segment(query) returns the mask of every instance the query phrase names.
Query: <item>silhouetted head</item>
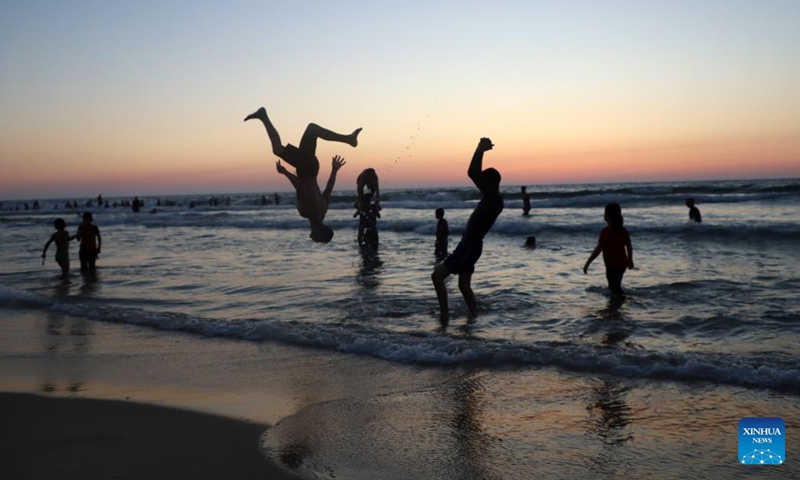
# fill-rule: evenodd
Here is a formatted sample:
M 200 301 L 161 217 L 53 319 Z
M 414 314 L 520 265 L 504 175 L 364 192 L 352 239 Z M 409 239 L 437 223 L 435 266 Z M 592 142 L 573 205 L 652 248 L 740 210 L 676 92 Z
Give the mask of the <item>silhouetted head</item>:
M 526 186 L 521 186 L 521 191 L 522 193 L 526 193 Z
M 531 248 L 535 248 L 536 246 L 536 237 L 534 236 L 528 236 L 526 240 L 525 246 Z
M 486 168 L 482 173 L 483 178 L 486 182 L 499 190 L 499 187 L 501 179 L 501 175 L 496 169 L 492 168 Z
M 686 206 L 690 208 L 694 206 L 695 205 L 695 201 L 694 198 L 687 198 L 686 201 Z
M 60 231 L 62 231 L 66 229 L 66 225 L 65 221 L 61 218 L 57 218 L 54 222 L 54 228 Z
M 82 217 L 84 222 L 89 223 L 91 223 L 93 220 L 93 216 L 91 212 L 85 212 Z
M 435 212 L 435 215 L 437 219 L 442 219 L 444 216 L 444 209 L 440 207 L 441 208 L 437 208 Z
M 325 225 L 320 223 L 321 224 L 312 225 L 311 230 L 310 236 L 315 242 L 320 243 L 329 243 L 334 235 L 333 230 L 329 227 Z
M 605 208 L 605 214 L 604 216 L 607 223 L 613 228 L 618 229 L 622 227 L 624 223 L 624 220 L 621 211 L 621 206 L 617 203 L 608 203 Z

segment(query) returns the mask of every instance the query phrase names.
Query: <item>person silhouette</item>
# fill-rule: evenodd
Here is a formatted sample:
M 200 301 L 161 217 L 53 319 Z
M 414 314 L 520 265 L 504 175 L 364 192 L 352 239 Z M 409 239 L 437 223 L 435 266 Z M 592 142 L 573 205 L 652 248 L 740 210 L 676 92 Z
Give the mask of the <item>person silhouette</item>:
M 443 208 L 440 207 L 435 210 L 435 216 L 437 220 L 435 247 L 434 253 L 436 258 L 439 259 L 446 258 L 447 254 L 449 239 L 449 222 L 444 218 L 445 212 Z
M 96 260 L 101 251 L 101 247 L 102 241 L 99 229 L 93 222 L 93 216 L 91 212 L 85 212 L 83 215 L 83 221 L 79 226 L 75 238 L 80 242 L 79 253 L 79 258 L 82 272 L 96 269 Z
M 685 203 L 689 209 L 689 219 L 697 223 L 701 223 L 702 221 L 700 210 L 695 206 L 695 202 L 694 198 L 687 198 Z
M 380 218 L 380 207 L 373 197 L 373 192 L 365 192 L 355 204 L 356 211 L 354 216 L 359 218 L 358 236 L 357 238 L 359 246 L 368 248 L 377 249 L 379 241 L 379 236 L 377 228 L 377 219 Z
M 298 213 L 309 221 L 311 229 L 310 237 L 316 242 L 327 243 L 333 238 L 333 230 L 322 223 L 328 210 L 330 195 L 334 186 L 337 172 L 345 163 L 344 159 L 337 155 L 333 157 L 331 173 L 325 191 L 320 191 L 317 179 L 319 171 L 319 162 L 316 156 L 317 139 L 348 144 L 353 147 L 358 146 L 358 136 L 362 129 L 358 128 L 349 134 L 339 134 L 311 122 L 307 127 L 298 146 L 282 143 L 279 133 L 270 120 L 263 106 L 253 113 L 244 118 L 244 122 L 255 119 L 261 121 L 265 128 L 274 154 L 295 168 L 296 174 L 291 173 L 278 161 L 276 165 L 277 171 L 287 177 L 296 191 L 297 207 Z
M 501 174 L 494 168 L 482 169 L 483 154 L 494 146 L 489 138 L 483 137 L 480 141 L 468 168 L 468 175 L 482 194 L 482 198 L 469 218 L 460 242 L 451 255 L 443 262 L 437 266 L 431 276 L 440 306 L 440 322 L 444 327 L 449 320 L 448 301 L 445 279 L 451 274 L 459 274 L 459 288 L 466 302 L 470 314 L 475 314 L 477 310 L 476 300 L 471 287 L 471 279 L 477 261 L 482 254 L 483 238 L 489 231 L 504 208 L 503 198 L 499 192 Z
M 632 245 L 629 233 L 625 227 L 620 205 L 616 203 L 610 203 L 605 206 L 604 219 L 608 226 L 602 230 L 596 247 L 586 262 L 583 270 L 586 275 L 593 260 L 602 252 L 606 270 L 606 275 L 610 291 L 616 295 L 625 295 L 620 285 L 626 269 L 634 269 Z
M 527 191 L 527 188 L 524 186 L 521 187 L 521 192 L 523 203 L 523 215 L 528 216 L 531 209 L 530 199 L 530 195 Z
M 66 230 L 67 226 L 65 222 L 61 217 L 54 220 L 54 227 L 56 231 L 45 244 L 41 255 L 43 264 L 46 257 L 46 253 L 50 244 L 54 242 L 56 246 L 56 251 L 55 258 L 62 271 L 62 278 L 68 277 L 69 271 L 69 242 L 75 238 L 75 236 L 70 236 Z

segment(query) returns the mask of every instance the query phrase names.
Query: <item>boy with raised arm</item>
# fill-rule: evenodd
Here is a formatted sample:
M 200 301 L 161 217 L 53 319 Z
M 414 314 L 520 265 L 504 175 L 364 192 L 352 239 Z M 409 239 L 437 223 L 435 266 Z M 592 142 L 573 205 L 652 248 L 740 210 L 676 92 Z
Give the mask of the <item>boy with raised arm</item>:
M 471 288 L 471 279 L 475 265 L 482 253 L 483 239 L 495 222 L 504 207 L 503 198 L 499 192 L 501 174 L 493 168 L 482 169 L 483 154 L 494 146 L 489 138 L 483 137 L 480 141 L 472 158 L 468 171 L 468 176 L 482 193 L 482 198 L 469 218 L 461 240 L 455 250 L 434 271 L 431 276 L 440 306 L 440 322 L 445 326 L 449 320 L 448 299 L 447 291 L 444 281 L 451 274 L 459 274 L 459 289 L 463 295 L 470 313 L 476 313 L 477 306 L 474 294 Z
M 338 170 L 345 164 L 344 159 L 337 155 L 333 157 L 331 174 L 324 192 L 320 191 L 317 181 L 319 170 L 319 162 L 315 153 L 318 138 L 329 141 L 344 143 L 356 147 L 358 143 L 357 138 L 362 128 L 355 129 L 351 134 L 341 134 L 333 132 L 313 123 L 308 125 L 297 148 L 290 144 L 283 145 L 280 136 L 268 117 L 265 109 L 262 107 L 255 112 L 247 116 L 244 120 L 258 119 L 262 122 L 267 132 L 274 154 L 295 168 L 296 174 L 292 174 L 278 161 L 276 165 L 278 172 L 286 176 L 296 190 L 297 208 L 300 215 L 309 221 L 311 229 L 310 237 L 316 242 L 327 243 L 333 238 L 333 230 L 322 223 L 328 210 L 330 195 L 334 186 Z

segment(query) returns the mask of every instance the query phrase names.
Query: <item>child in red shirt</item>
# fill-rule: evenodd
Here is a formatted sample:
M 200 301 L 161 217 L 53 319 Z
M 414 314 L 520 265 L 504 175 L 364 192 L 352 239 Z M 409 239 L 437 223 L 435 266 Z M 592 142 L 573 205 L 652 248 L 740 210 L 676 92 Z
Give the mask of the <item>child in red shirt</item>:
M 588 259 L 583 269 L 585 274 L 593 260 L 602 252 L 605 265 L 609 289 L 616 295 L 624 295 L 621 285 L 622 278 L 627 268 L 633 269 L 632 247 L 629 232 L 625 228 L 620 205 L 616 203 L 606 204 L 604 218 L 608 226 L 604 228 L 601 232 L 597 246 Z

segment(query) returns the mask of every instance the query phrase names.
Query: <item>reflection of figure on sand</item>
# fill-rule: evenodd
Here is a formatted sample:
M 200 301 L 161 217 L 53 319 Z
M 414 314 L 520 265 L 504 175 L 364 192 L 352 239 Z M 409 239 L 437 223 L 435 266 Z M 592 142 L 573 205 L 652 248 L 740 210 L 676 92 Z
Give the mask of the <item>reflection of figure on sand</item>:
M 625 431 L 630 422 L 631 414 L 631 409 L 624 399 L 628 389 L 620 384 L 602 380 L 593 390 L 594 395 L 587 407 L 590 422 L 590 427 L 586 433 L 598 437 L 603 444 L 610 446 L 619 446 L 632 439 L 633 435 Z M 612 465 L 597 465 L 605 468 L 618 467 L 613 456 L 608 459 L 616 463 Z M 602 460 L 605 464 L 605 456 Z
M 372 192 L 367 192 L 359 196 L 359 200 L 355 204 L 356 211 L 353 216 L 359 218 L 358 234 L 357 238 L 359 247 L 378 249 L 379 237 L 377 226 L 377 219 L 380 218 L 380 207 L 374 199 Z
M 440 306 L 440 322 L 445 325 L 449 319 L 449 307 L 445 279 L 451 274 L 459 274 L 459 289 L 463 295 L 470 313 L 475 315 L 477 306 L 474 294 L 471 288 L 471 278 L 477 261 L 481 256 L 484 238 L 504 208 L 503 199 L 499 192 L 499 188 L 501 177 L 499 172 L 493 168 L 482 169 L 482 164 L 484 152 L 492 149 L 493 145 L 490 139 L 485 137 L 480 140 L 468 168 L 468 175 L 482 194 L 482 198 L 469 218 L 461 240 L 455 250 L 444 262 L 437 266 L 431 277 L 433 282 Z
M 274 154 L 295 168 L 297 174 L 292 174 L 285 169 L 279 161 L 276 165 L 278 172 L 286 176 L 296 190 L 297 208 L 300 215 L 309 221 L 311 228 L 311 238 L 316 242 L 327 243 L 333 238 L 333 230 L 322 223 L 328 210 L 330 195 L 335 183 L 337 171 L 345 164 L 344 159 L 338 156 L 333 157 L 331 173 L 325 191 L 321 193 L 317 180 L 319 169 L 319 162 L 315 153 L 318 139 L 349 144 L 355 148 L 358 143 L 357 138 L 362 128 L 355 129 L 351 134 L 339 134 L 312 123 L 307 126 L 298 148 L 290 144 L 283 145 L 278 132 L 269 119 L 266 111 L 263 107 L 246 117 L 245 121 L 257 119 L 262 122 L 267 132 Z
M 90 211 L 83 214 L 83 221 L 79 227 L 75 236 L 80 242 L 79 255 L 81 266 L 81 271 L 85 272 L 89 270 L 94 270 L 96 266 L 96 260 L 101 251 L 101 245 L 102 241 L 98 227 L 92 224 L 93 217 Z
M 445 213 L 444 208 L 436 208 L 435 215 L 437 219 L 435 247 L 435 256 L 437 260 L 446 258 L 447 254 L 449 239 L 449 223 L 444 217 Z
M 453 388 L 451 397 L 453 412 L 450 422 L 455 445 L 453 466 L 457 468 L 453 478 L 472 479 L 481 479 L 496 478 L 496 472 L 492 472 L 490 464 L 487 460 L 498 446 L 497 439 L 487 432 L 483 423 L 485 419 L 484 392 L 485 388 L 482 384 L 481 379 L 474 376 L 469 376 Z
M 697 223 L 701 223 L 702 221 L 700 210 L 695 206 L 695 202 L 694 198 L 688 198 L 685 203 L 689 210 L 689 219 Z M 713 217 L 712 222 L 713 224 Z
M 586 274 L 590 265 L 595 258 L 602 252 L 606 270 L 606 275 L 609 289 L 616 295 L 623 295 L 624 293 L 621 287 L 622 278 L 627 268 L 634 268 L 632 253 L 632 247 L 629 233 L 623 225 L 624 221 L 619 204 L 615 203 L 608 203 L 605 208 L 604 218 L 608 226 L 602 230 L 596 247 L 586 262 L 583 270 Z
M 67 278 L 69 273 L 69 242 L 76 237 L 67 234 L 65 221 L 61 218 L 57 218 L 54 222 L 54 227 L 57 231 L 51 235 L 50 239 L 46 242 L 41 256 L 43 265 L 48 247 L 54 242 L 56 246 L 56 251 L 55 258 L 62 271 L 62 278 Z
M 527 191 L 527 188 L 524 186 L 521 187 L 521 192 L 523 203 L 523 215 L 528 216 L 531 208 L 530 199 L 530 195 Z

